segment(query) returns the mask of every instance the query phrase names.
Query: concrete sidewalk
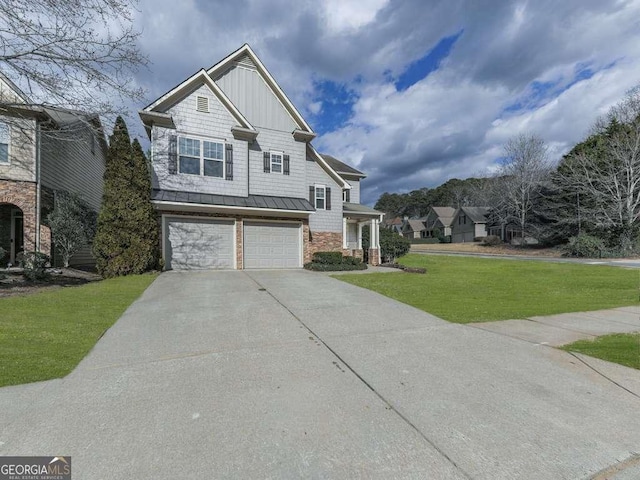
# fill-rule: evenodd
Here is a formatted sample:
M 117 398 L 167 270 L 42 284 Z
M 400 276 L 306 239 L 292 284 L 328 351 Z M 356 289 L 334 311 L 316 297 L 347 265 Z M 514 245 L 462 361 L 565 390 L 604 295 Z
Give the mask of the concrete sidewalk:
M 549 316 L 538 316 L 524 319 L 468 324 L 468 326 L 495 333 L 538 345 L 559 346 L 585 339 L 594 339 L 600 336 L 615 333 L 625 333 L 640 332 L 640 306 L 629 306 L 605 310 L 562 314 Z M 577 359 L 595 371 L 636 395 L 640 397 L 640 373 L 630 368 L 577 353 L 570 353 Z
M 578 340 L 595 338 L 599 336 L 611 333 L 626 333 L 640 331 L 640 306 L 629 306 L 605 310 L 561 314 L 549 316 L 537 316 L 524 319 L 509 320 L 467 324 L 470 326 L 526 341 L 531 343 L 558 346 L 564 345 Z

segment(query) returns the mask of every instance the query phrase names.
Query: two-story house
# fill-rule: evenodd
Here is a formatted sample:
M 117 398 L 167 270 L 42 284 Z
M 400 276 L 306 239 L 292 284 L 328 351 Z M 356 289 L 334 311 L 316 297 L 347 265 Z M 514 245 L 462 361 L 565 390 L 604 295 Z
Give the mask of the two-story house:
M 487 236 L 487 228 L 489 209 L 488 207 L 465 206 L 457 209 L 452 220 L 451 227 L 452 243 L 456 243 L 473 242 L 478 240 Z
M 250 47 L 245 45 L 208 69 L 202 69 L 139 112 L 151 141 L 153 187 L 152 202 L 158 212 L 162 230 L 162 253 L 166 269 L 233 268 L 300 268 L 318 251 L 341 251 L 345 254 L 362 257 L 362 227 L 369 224 L 371 230 L 369 258 L 372 263 L 379 263 L 379 226 L 383 214 L 360 204 L 359 182 L 365 177 L 363 173 L 332 157 L 320 155 L 310 142 L 317 136 Z
M 98 117 L 74 111 L 40 105 L 34 105 L 22 91 L 6 77 L 0 74 L 0 102 L 3 108 L 0 117 L 0 246 L 6 253 L 0 260 L 0 264 L 10 263 L 15 265 L 22 251 L 39 251 L 53 257 L 50 229 L 46 225 L 46 215 L 53 208 L 56 191 L 64 190 L 79 195 L 97 212 L 101 205 L 106 152 L 107 147 Z M 94 264 L 88 245 L 70 259 L 72 265 Z

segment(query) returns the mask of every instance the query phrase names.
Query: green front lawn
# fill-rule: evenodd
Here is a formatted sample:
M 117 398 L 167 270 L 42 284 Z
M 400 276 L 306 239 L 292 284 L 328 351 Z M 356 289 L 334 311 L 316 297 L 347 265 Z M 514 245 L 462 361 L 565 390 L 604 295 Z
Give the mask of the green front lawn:
M 77 287 L 71 287 L 25 296 L 0 299 L 0 386 L 19 384 L 62 377 L 70 373 L 95 344 L 100 337 L 122 314 L 126 309 L 156 279 L 155 273 L 104 280 Z
M 614 334 L 602 336 L 592 340 L 582 340 L 560 347 L 566 351 L 580 353 L 640 370 L 640 333 L 633 334 Z
M 401 259 L 401 263 L 410 266 L 427 268 L 427 274 L 389 273 L 358 275 L 341 275 L 335 278 L 378 292 L 452 322 L 463 323 L 513 319 L 570 312 L 596 310 L 637 304 L 640 281 L 640 271 L 607 266 L 544 262 L 410 254 Z

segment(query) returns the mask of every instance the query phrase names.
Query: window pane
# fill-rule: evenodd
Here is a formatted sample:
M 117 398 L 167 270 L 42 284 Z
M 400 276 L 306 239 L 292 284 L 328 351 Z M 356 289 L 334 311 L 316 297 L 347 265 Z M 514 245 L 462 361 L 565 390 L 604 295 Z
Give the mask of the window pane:
M 200 159 L 192 157 L 180 156 L 179 160 L 179 172 L 187 174 L 193 174 L 200 175 Z
M 8 163 L 8 145 L 6 144 L 0 144 L 0 163 Z
M 223 168 L 224 162 L 211 160 L 206 160 L 205 158 L 204 163 L 204 175 L 207 176 L 218 177 L 223 178 Z
M 272 172 L 277 173 L 282 173 L 282 164 L 276 163 L 272 163 L 271 170 Z
M 325 187 L 320 187 L 316 186 L 315 188 L 316 208 L 319 209 L 325 209 Z
M 7 124 L 0 122 L 0 144 L 7 144 L 9 143 L 10 131 L 9 127 Z
M 210 158 L 220 160 L 224 160 L 223 153 L 223 146 L 221 143 L 204 141 L 203 144 L 203 156 L 206 158 Z
M 199 140 L 181 137 L 179 139 L 179 153 L 182 155 L 198 157 L 200 156 L 200 142 Z

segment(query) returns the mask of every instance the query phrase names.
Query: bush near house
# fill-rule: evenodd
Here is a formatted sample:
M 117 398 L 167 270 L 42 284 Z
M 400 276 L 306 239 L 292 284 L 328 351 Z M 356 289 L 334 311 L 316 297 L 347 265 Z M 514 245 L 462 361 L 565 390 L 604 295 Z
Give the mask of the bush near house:
M 380 245 L 382 259 L 383 263 L 394 263 L 396 259 L 408 253 L 411 246 L 410 240 L 390 230 L 384 229 L 380 229 L 380 237 L 379 241 Z M 370 243 L 370 231 L 368 226 L 363 227 L 362 240 L 363 249 L 366 255 L 368 251 Z
M 482 238 L 482 245 L 487 246 L 495 246 L 500 245 L 503 243 L 499 236 L 493 235 L 488 235 L 488 236 Z
M 570 238 L 568 244 L 564 247 L 565 256 L 577 257 L 600 258 L 605 248 L 604 242 L 600 238 L 586 234 L 582 234 Z
M 319 271 L 342 271 L 365 270 L 368 266 L 359 259 L 359 258 L 351 256 L 345 256 L 343 257 L 341 252 L 316 252 L 313 256 L 312 261 L 304 265 L 304 268 L 308 270 Z

